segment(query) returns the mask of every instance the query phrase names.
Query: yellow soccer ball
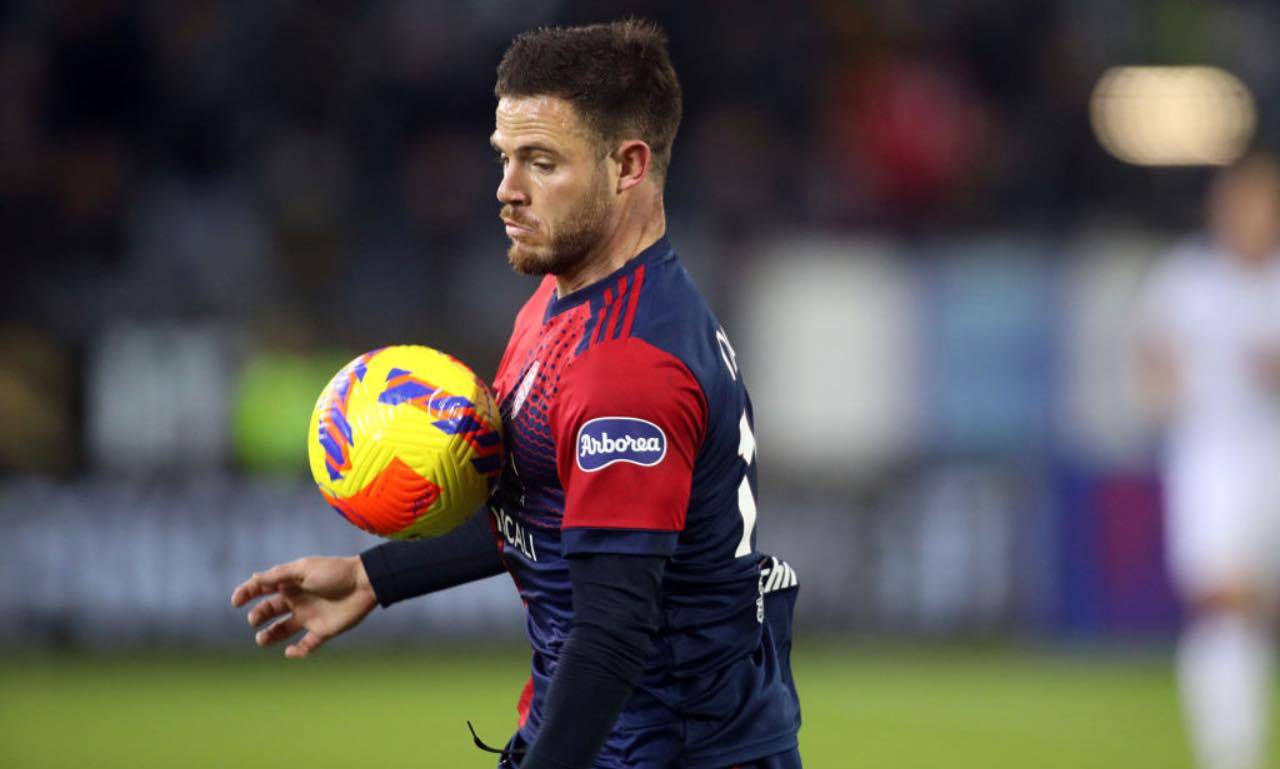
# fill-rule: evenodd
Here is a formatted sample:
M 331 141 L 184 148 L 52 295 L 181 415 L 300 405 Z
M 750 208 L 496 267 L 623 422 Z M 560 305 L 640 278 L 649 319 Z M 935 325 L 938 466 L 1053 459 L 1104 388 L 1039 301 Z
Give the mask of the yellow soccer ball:
M 319 397 L 311 419 L 308 441 L 309 466 L 324 499 L 353 525 L 374 534 L 393 539 L 412 539 L 444 535 L 470 517 L 486 500 L 501 471 L 503 451 L 500 414 L 487 385 L 464 364 L 449 355 L 424 346 L 403 345 L 381 348 L 357 357 L 338 372 Z

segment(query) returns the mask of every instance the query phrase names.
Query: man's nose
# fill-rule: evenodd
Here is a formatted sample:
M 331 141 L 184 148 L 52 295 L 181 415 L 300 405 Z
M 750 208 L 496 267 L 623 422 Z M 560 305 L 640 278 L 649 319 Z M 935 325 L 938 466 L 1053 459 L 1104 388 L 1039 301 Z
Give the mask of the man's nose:
M 504 168 L 502 179 L 497 188 L 496 197 L 503 205 L 527 205 L 529 201 L 527 195 L 520 184 L 512 163 Z

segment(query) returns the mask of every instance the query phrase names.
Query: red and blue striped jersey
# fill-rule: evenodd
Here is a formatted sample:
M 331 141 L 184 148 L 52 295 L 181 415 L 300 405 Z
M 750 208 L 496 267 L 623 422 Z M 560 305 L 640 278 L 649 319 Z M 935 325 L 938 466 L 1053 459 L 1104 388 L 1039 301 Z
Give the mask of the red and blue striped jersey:
M 503 559 L 527 608 L 527 632 L 533 649 L 532 676 L 521 702 L 521 734 L 531 743 L 541 721 L 541 705 L 573 621 L 572 594 L 566 557 L 589 552 L 669 556 L 662 587 L 663 614 L 654 657 L 597 761 L 597 767 L 725 765 L 791 749 L 796 743 L 797 715 L 765 624 L 755 533 L 756 466 L 751 404 L 730 341 L 664 237 L 607 278 L 560 298 L 549 275 L 521 311 L 494 383 L 505 426 L 508 459 L 491 510 Z

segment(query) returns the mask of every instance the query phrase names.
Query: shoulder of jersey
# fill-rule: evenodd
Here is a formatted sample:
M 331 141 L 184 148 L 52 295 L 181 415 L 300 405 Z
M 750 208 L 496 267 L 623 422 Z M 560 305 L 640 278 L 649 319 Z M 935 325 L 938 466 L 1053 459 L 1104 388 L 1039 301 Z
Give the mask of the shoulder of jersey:
M 719 324 L 702 294 L 678 260 L 671 257 L 646 266 L 634 320 L 629 330 L 629 336 L 606 341 L 602 344 L 638 339 L 682 361 L 700 382 L 705 392 L 710 393 L 715 376 L 728 375 L 721 361 L 717 337 Z M 582 354 L 589 354 L 593 348 L 589 345 Z

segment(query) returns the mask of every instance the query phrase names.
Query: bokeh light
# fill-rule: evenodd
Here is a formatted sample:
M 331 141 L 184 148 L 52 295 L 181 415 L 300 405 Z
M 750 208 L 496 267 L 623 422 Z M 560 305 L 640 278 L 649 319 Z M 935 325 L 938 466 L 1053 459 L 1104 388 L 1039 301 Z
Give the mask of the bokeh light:
M 1127 163 L 1148 166 L 1194 165 L 1225 165 L 1239 157 L 1248 147 L 1257 125 L 1253 96 L 1239 78 L 1221 69 L 1200 66 L 1144 67 L 1118 67 L 1107 70 L 1094 89 L 1091 105 L 1091 117 L 1095 136 L 1109 153 Z

